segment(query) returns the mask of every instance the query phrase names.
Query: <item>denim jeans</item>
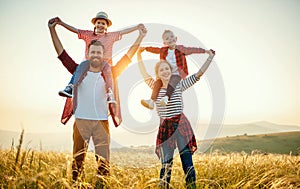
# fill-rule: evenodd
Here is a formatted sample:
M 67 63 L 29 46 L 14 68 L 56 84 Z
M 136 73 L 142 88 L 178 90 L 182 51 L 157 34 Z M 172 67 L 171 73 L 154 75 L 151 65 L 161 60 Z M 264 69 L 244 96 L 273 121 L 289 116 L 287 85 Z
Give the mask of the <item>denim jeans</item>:
M 193 164 L 192 155 L 189 149 L 185 143 L 183 137 L 177 130 L 174 134 L 176 135 L 177 145 L 180 155 L 182 166 L 183 169 L 186 177 L 186 184 L 187 188 L 196 188 L 195 182 L 196 180 L 196 175 L 195 170 Z M 171 178 L 171 174 L 173 162 L 174 151 L 175 149 L 170 148 L 167 144 L 166 142 L 162 144 L 161 151 L 161 159 L 162 167 L 160 171 L 160 181 L 161 181 L 160 185 L 164 188 L 169 188 L 169 186 Z M 178 124 L 174 124 L 174 127 L 177 128 Z
M 114 83 L 112 74 L 111 69 L 111 67 L 110 66 L 108 67 L 104 67 L 106 68 L 102 70 L 102 75 L 104 79 L 106 84 L 106 88 L 107 90 L 109 89 L 114 90 L 113 81 Z M 68 84 L 70 84 L 74 85 L 75 80 L 75 76 L 78 77 L 75 75 L 80 74 L 79 71 L 79 67 L 78 65 L 70 80 Z

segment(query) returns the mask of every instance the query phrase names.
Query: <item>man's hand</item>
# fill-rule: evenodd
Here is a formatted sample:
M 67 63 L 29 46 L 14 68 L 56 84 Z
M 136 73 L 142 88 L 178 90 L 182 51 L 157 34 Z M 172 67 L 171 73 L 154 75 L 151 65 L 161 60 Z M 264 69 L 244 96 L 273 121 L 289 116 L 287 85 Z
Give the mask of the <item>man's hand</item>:
M 139 32 L 141 36 L 145 37 L 147 33 L 147 29 L 145 27 L 141 27 L 140 29 L 139 27 Z
M 48 22 L 48 27 L 54 27 L 57 25 L 55 24 L 59 24 L 61 21 L 62 20 L 58 17 L 57 17 L 50 19 Z

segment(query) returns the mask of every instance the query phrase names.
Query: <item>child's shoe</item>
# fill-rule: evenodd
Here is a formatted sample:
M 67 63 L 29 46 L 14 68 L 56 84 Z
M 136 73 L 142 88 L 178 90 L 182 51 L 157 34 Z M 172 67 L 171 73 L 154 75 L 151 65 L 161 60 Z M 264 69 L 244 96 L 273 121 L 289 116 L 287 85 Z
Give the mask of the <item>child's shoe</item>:
M 150 100 L 141 100 L 141 104 L 145 107 L 152 110 L 154 107 L 154 103 L 152 99 L 148 99 Z
M 161 98 L 160 103 L 162 106 L 166 106 L 167 105 L 169 100 L 168 101 L 168 96 L 165 96 Z
M 59 92 L 58 94 L 63 97 L 72 98 L 73 96 L 72 92 L 73 94 L 73 86 L 74 85 L 70 84 L 68 85 L 67 85 L 65 89 L 60 91 Z
M 113 103 L 115 104 L 116 102 L 115 98 L 114 100 L 114 95 L 112 90 L 110 89 L 109 88 L 107 95 L 107 100 L 108 104 Z

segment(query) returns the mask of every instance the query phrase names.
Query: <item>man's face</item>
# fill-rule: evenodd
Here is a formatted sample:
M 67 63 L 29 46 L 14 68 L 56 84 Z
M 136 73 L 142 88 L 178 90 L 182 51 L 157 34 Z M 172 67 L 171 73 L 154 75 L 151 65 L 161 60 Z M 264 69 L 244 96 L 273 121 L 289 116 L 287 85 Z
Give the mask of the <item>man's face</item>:
M 95 68 L 99 67 L 102 63 L 103 56 L 104 50 L 102 46 L 99 46 L 91 45 L 89 49 L 88 56 L 91 66 Z

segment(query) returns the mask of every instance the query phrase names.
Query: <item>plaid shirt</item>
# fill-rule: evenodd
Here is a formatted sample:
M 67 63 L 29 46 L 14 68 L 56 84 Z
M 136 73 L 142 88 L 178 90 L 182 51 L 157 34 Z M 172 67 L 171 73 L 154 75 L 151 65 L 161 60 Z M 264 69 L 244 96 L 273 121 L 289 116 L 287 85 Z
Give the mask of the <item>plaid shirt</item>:
M 185 56 L 188 55 L 195 53 L 205 53 L 205 49 L 192 47 L 186 47 L 182 45 L 176 45 L 175 52 L 176 62 L 178 69 L 180 75 L 182 79 L 185 79 L 188 74 L 188 68 L 186 58 Z M 145 47 L 146 51 L 151 52 L 156 54 L 160 54 L 160 59 L 166 60 L 167 54 L 168 56 L 168 51 L 169 47 L 167 46 L 159 48 L 160 47 Z
M 156 148 L 155 152 L 159 158 L 161 157 L 161 153 L 160 148 L 161 150 L 162 143 L 167 143 L 167 144 L 170 148 L 175 149 L 176 147 L 176 135 L 182 135 L 184 138 L 184 142 L 189 149 L 192 154 L 197 150 L 197 145 L 194 133 L 191 127 L 190 123 L 186 117 L 183 113 L 180 114 L 171 118 L 164 119 L 160 119 L 160 124 L 157 136 L 156 143 Z M 174 126 L 175 124 L 179 124 L 176 130 Z
M 131 61 L 131 59 L 126 55 L 125 55 L 120 59 L 122 60 L 118 61 L 116 65 L 111 67 L 114 80 L 114 90 L 115 100 L 118 102 L 115 104 L 109 104 L 109 110 L 112 117 L 113 122 L 116 127 L 120 125 L 122 121 L 119 96 L 117 81 L 118 76 L 123 72 Z M 62 63 L 71 74 L 75 73 L 76 67 L 79 65 L 67 54 L 68 53 L 64 50 L 58 57 Z M 62 116 L 61 117 L 61 123 L 66 124 L 73 114 L 73 99 L 71 98 L 67 98 L 65 104 Z M 74 98 L 76 94 L 74 92 Z

